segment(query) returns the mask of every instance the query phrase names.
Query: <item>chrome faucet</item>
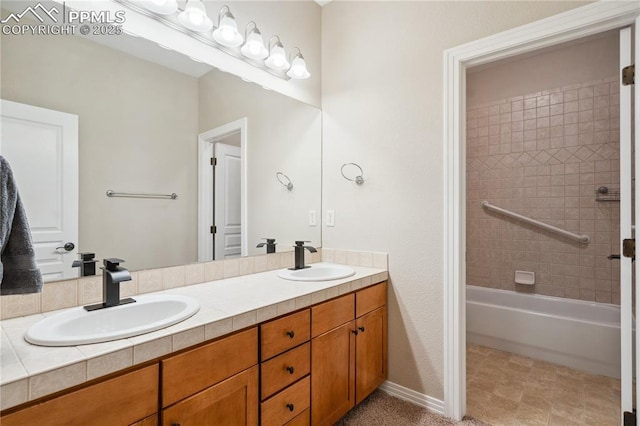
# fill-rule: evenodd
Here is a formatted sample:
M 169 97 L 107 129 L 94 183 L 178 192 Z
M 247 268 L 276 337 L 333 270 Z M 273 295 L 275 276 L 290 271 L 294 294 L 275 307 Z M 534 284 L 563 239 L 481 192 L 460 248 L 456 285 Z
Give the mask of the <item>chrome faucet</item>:
M 103 259 L 104 267 L 100 267 L 103 271 L 103 303 L 83 307 L 88 311 L 91 311 L 135 302 L 133 298 L 120 299 L 120 288 L 119 286 L 121 282 L 132 280 L 130 273 L 126 268 L 119 266 L 120 263 L 124 263 L 124 260 L 115 258 L 110 258 L 108 259 Z
M 266 242 L 262 242 L 257 245 L 256 248 L 262 248 L 260 247 L 266 246 L 266 252 L 267 254 L 276 252 L 276 242 L 275 244 L 276 239 L 265 238 Z
M 295 241 L 295 264 L 294 268 L 288 268 L 294 270 L 309 268 L 309 266 L 305 266 L 305 256 L 304 250 L 306 249 L 313 253 L 317 252 L 316 248 L 309 246 L 305 246 L 304 244 L 310 241 Z

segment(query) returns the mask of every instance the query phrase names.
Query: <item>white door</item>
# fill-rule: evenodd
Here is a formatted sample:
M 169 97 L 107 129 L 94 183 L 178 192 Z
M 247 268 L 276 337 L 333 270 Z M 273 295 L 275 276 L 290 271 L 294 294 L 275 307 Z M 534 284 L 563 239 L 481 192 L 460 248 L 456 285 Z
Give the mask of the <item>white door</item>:
M 239 147 L 228 145 L 217 142 L 214 146 L 214 154 L 216 161 L 214 183 L 215 190 L 214 203 L 214 222 L 216 231 L 214 239 L 214 259 L 219 260 L 234 257 L 239 257 L 241 253 L 241 152 Z
M 640 109 L 635 108 L 635 117 L 632 118 L 633 104 L 640 105 L 640 92 L 631 85 L 623 84 L 621 72 L 620 87 L 620 189 L 621 193 L 620 212 L 620 234 L 621 238 L 620 253 L 620 299 L 621 321 L 621 401 L 622 425 L 631 422 L 633 407 L 640 407 L 640 382 L 636 384 L 636 401 L 633 400 L 633 374 L 637 366 L 636 357 L 640 352 L 640 329 L 636 329 L 635 349 L 633 345 L 634 310 L 632 301 L 635 287 L 636 308 L 640 302 L 640 293 L 636 285 L 640 270 L 640 261 L 632 262 L 631 258 L 623 256 L 623 240 L 635 238 L 633 224 L 640 224 L 640 189 L 636 180 L 635 191 L 633 182 L 640 159 L 640 150 L 634 148 L 639 147 L 640 135 L 636 132 L 633 139 L 634 122 L 636 130 L 640 121 Z M 635 30 L 635 56 L 633 49 L 633 29 L 630 27 L 620 30 L 620 69 L 632 64 L 635 58 L 639 57 L 640 41 L 639 33 Z M 639 28 L 640 18 L 636 18 L 635 28 Z M 632 160 L 635 154 L 635 167 Z
M 1 100 L 1 122 L 0 155 L 4 156 L 11 166 L 26 213 L 31 230 L 37 264 L 45 281 L 78 277 L 78 270 L 70 268 L 78 249 L 67 246 L 68 251 L 64 249 L 65 244 L 70 243 L 77 247 L 78 239 L 78 116 L 70 114 L 9 101 Z

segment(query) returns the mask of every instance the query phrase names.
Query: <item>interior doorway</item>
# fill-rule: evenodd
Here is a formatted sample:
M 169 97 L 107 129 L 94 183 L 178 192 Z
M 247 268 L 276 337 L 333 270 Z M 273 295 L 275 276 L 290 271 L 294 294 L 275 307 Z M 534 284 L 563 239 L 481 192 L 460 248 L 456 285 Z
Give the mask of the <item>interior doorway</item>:
M 246 185 L 247 118 L 243 118 L 203 133 L 199 135 L 198 176 L 198 257 L 200 262 L 243 256 L 247 256 Z
M 445 127 L 444 131 L 445 173 L 445 271 L 445 414 L 459 420 L 466 412 L 466 304 L 465 287 L 466 265 L 465 209 L 466 187 L 465 116 L 466 99 L 465 90 L 466 86 L 465 69 L 470 66 L 483 64 L 607 31 L 624 27 L 635 23 L 640 12 L 640 6 L 628 3 L 618 4 L 595 3 L 577 9 L 446 51 L 444 68 L 445 84 Z

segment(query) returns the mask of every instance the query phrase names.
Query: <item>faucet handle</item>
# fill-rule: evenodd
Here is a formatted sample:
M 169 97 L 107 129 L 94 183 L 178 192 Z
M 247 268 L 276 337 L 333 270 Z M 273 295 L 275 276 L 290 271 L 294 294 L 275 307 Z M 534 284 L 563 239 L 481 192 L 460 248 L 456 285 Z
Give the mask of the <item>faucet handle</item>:
M 103 260 L 104 267 L 105 266 L 108 271 L 115 271 L 117 270 L 120 263 L 124 263 L 125 261 L 121 259 L 117 258 L 107 258 Z
M 81 252 L 83 253 L 78 253 L 81 261 L 93 261 L 98 262 L 95 260 L 95 253 L 89 252 Z
M 302 246 L 306 243 L 312 242 L 310 241 L 295 241 L 295 245 L 298 246 Z

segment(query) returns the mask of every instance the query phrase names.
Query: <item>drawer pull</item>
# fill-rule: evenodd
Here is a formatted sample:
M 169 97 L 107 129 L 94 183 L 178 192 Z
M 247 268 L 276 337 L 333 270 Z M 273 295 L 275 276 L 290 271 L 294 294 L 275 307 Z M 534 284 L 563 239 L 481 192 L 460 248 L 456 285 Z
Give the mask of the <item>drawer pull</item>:
M 295 334 L 294 331 L 287 331 L 286 334 L 287 335 L 292 339 L 293 339 Z
M 286 369 L 290 374 L 293 374 L 294 372 L 294 367 L 292 366 L 287 366 Z
M 289 403 L 289 404 L 286 405 L 286 406 L 289 410 L 289 411 L 293 412 L 294 410 L 294 404 Z
M 365 327 L 358 327 L 358 330 L 362 332 L 365 332 Z
M 355 335 L 359 334 L 358 333 L 358 330 L 351 330 L 351 332 Z
M 175 422 L 171 422 L 170 426 L 181 426 L 180 423 Z

